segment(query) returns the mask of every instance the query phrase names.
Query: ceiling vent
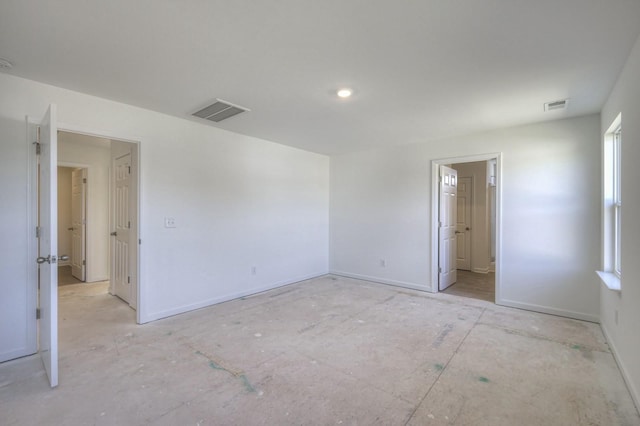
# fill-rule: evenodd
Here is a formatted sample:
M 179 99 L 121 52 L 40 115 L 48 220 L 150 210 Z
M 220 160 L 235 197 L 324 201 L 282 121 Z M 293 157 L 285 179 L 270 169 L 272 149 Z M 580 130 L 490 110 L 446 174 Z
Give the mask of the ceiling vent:
M 544 110 L 545 112 L 562 110 L 566 110 L 568 105 L 569 99 L 564 99 L 566 100 L 561 100 L 550 102 L 544 104 Z
M 194 116 L 214 122 L 218 122 L 244 112 L 250 111 L 250 109 L 235 105 L 220 99 L 216 99 L 216 102 L 192 114 Z

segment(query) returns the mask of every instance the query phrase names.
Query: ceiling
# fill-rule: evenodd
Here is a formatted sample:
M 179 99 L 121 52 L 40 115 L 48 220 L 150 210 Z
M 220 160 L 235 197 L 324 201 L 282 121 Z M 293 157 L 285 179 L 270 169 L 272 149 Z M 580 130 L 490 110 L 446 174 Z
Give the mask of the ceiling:
M 209 125 L 324 154 L 335 154 L 384 146 L 428 141 L 503 127 L 599 112 L 640 32 L 640 0 L 397 0 L 236 0 L 230 1 L 208 0 L 3 0 L 0 4 L 0 56 L 14 63 L 10 74 L 154 110 Z M 219 98 L 252 109 L 219 123 L 210 123 L 189 115 Z M 570 97 L 567 111 L 543 112 L 543 103 Z M 340 100 L 335 93 L 341 87 L 353 88 L 354 96 Z

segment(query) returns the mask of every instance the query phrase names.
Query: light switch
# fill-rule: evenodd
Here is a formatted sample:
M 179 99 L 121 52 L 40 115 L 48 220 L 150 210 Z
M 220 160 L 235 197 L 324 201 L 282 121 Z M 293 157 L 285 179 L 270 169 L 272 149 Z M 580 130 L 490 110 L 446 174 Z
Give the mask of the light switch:
M 176 226 L 176 222 L 175 218 L 171 217 L 165 217 L 165 228 L 175 228 Z

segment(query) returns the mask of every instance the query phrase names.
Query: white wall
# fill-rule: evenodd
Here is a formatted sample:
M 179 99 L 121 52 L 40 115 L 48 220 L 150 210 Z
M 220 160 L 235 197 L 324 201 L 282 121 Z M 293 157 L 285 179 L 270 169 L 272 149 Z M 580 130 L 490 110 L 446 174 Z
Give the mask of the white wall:
M 57 184 L 58 193 L 58 254 L 64 254 L 71 255 L 71 232 L 67 229 L 72 226 L 71 209 L 71 177 L 73 168 L 67 167 L 57 167 L 58 186 Z M 57 266 L 62 266 L 71 262 L 69 261 L 60 261 Z
M 328 157 L 225 131 L 209 126 L 11 76 L 0 74 L 0 144 L 2 151 L 0 158 L 2 234 L 0 269 L 3 296 L 0 303 L 0 324 L 7 324 L 7 317 L 20 317 L 19 311 L 26 311 L 26 270 L 34 265 L 27 257 L 27 154 L 29 146 L 26 140 L 24 116 L 42 117 L 49 103 L 57 103 L 61 128 L 140 142 L 141 186 L 141 235 L 140 281 L 142 296 L 139 313 L 142 323 L 228 299 L 327 273 L 328 269 L 328 221 L 329 161 Z M 164 216 L 176 217 L 177 229 L 164 228 Z M 3 326 L 0 339 L 18 338 Z M 252 266 L 257 267 L 257 275 L 250 274 Z
M 640 38 L 639 38 L 602 112 L 602 136 L 619 113 L 622 113 L 622 232 L 621 265 L 622 269 L 621 292 L 614 292 L 601 285 L 601 325 L 616 356 L 637 406 L 640 407 L 640 311 L 640 263 L 637 258 L 640 253 L 640 193 L 638 186 L 640 179 L 640 169 L 637 164 L 640 157 L 640 74 Z M 618 319 L 617 325 L 614 319 L 617 311 Z
M 458 178 L 465 177 L 473 177 L 472 191 L 471 226 L 471 270 L 480 273 L 487 273 L 489 270 L 490 256 L 489 247 L 490 249 L 488 219 L 488 208 L 487 161 L 480 162 L 460 163 L 451 166 L 458 171 Z
M 86 275 L 86 282 L 104 281 L 109 279 L 109 188 L 110 140 L 65 132 L 58 132 L 58 163 L 73 164 L 87 168 L 87 203 L 86 252 L 87 256 Z M 64 232 L 71 234 L 65 228 Z
M 499 303 L 519 307 L 597 321 L 599 314 L 599 289 L 594 271 L 599 265 L 599 220 L 600 120 L 598 115 L 510 128 L 463 137 L 336 156 L 331 158 L 331 271 L 339 274 L 429 290 L 431 265 L 431 220 L 431 160 L 478 154 L 502 152 L 502 256 L 497 265 L 502 284 Z M 380 259 L 386 259 L 386 267 L 381 266 Z

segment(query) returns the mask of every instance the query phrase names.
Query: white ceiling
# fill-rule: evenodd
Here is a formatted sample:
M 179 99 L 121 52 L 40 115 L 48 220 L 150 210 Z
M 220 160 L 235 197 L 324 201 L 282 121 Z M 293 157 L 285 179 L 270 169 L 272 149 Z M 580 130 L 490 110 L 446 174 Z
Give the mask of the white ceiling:
M 11 74 L 194 120 L 189 115 L 219 97 L 252 110 L 214 125 L 225 129 L 320 153 L 332 154 L 388 145 L 420 142 L 507 126 L 599 112 L 640 32 L 640 0 L 268 0 L 108 0 L 3 0 L 0 4 L 0 56 L 14 63 Z M 543 113 L 543 103 L 570 97 L 568 111 Z M 348 101 L 337 98 L 334 91 L 345 85 L 356 90 Z

